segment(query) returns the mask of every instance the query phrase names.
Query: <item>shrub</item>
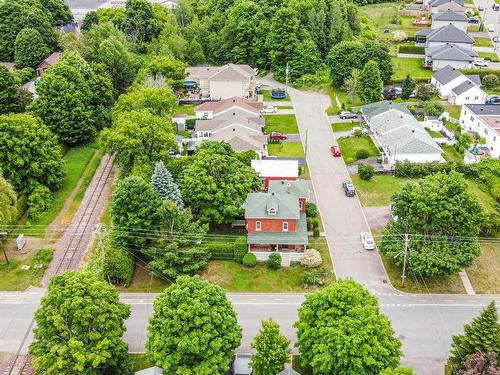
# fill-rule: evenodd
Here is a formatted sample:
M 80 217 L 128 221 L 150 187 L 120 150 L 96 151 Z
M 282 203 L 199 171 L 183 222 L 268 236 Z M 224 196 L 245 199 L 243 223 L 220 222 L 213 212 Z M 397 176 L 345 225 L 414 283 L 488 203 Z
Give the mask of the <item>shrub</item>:
M 305 252 L 303 257 L 300 262 L 303 266 L 310 268 L 319 267 L 322 263 L 322 259 L 321 255 L 318 250 L 312 249 L 307 249 Z
M 370 180 L 373 176 L 375 172 L 374 167 L 371 165 L 358 165 L 358 173 L 361 179 L 366 181 Z
M 52 203 L 53 197 L 51 192 L 45 185 L 38 184 L 33 190 L 28 199 L 29 210 L 28 213 L 30 218 L 34 220 L 38 220 L 48 209 Z
M 356 158 L 357 160 L 362 159 L 364 159 L 368 158 L 369 154 L 369 152 L 365 149 L 361 149 L 356 151 Z
M 112 240 L 108 240 L 104 247 L 103 268 L 103 275 L 111 283 L 119 285 L 129 285 L 132 279 L 134 270 L 134 258 L 131 252 L 128 251 L 123 247 L 112 242 Z
M 318 228 L 319 228 L 319 219 L 316 217 L 311 220 L 312 226 L 313 229 Z
M 356 129 L 353 133 L 354 136 L 356 137 L 360 137 L 364 134 L 363 133 L 361 129 Z
M 315 227 L 313 231 L 313 236 L 314 238 L 318 238 L 320 236 L 320 232 L 319 227 Z
M 48 248 L 43 248 L 38 250 L 34 256 L 33 259 L 34 264 L 43 264 L 44 267 L 47 267 L 50 263 L 53 257 L 53 250 Z
M 194 129 L 196 121 L 196 119 L 187 119 L 186 122 L 186 127 L 189 129 Z
M 234 258 L 233 258 L 236 262 L 241 263 L 243 258 L 248 251 L 247 239 L 245 236 L 241 236 L 236 239 L 234 243 Z
M 247 252 L 244 256 L 242 260 L 243 265 L 250 267 L 252 267 L 256 266 L 257 260 L 256 255 L 250 252 Z
M 308 202 L 306 205 L 306 216 L 309 217 L 313 218 L 317 216 L 318 215 L 318 211 L 317 207 L 314 203 Z
M 320 284 L 321 280 L 317 272 L 313 270 L 311 271 L 306 271 L 301 274 L 300 277 L 303 284 L 311 286 L 316 286 Z
M 483 223 L 481 229 L 481 235 L 486 237 L 491 236 L 495 236 L 500 230 L 500 214 L 496 212 L 492 212 L 487 214 L 486 218 Z
M 226 243 L 214 242 L 204 242 L 203 244 L 211 254 L 211 259 L 222 260 L 234 260 L 235 247 L 233 242 Z
M 26 68 L 20 69 L 16 69 L 14 73 L 21 83 L 23 84 L 31 80 L 35 75 L 35 71 L 33 68 L 27 67 Z
M 269 268 L 274 269 L 278 269 L 281 267 L 281 263 L 282 259 L 280 254 L 276 252 L 272 253 L 271 253 L 267 261 L 267 264 Z
M 440 116 L 444 111 L 445 110 L 444 105 L 439 102 L 432 101 L 424 103 L 424 109 L 425 113 L 429 116 Z
M 482 78 L 482 82 L 486 87 L 491 88 L 497 87 L 500 81 L 498 76 L 494 74 L 487 74 Z
M 427 83 L 421 83 L 417 85 L 417 91 L 416 96 L 420 99 L 424 101 L 430 100 L 433 96 L 438 95 L 437 91 L 431 84 Z
M 347 158 L 346 160 L 346 164 L 351 164 L 356 160 L 352 158 L 351 158 Z
M 425 47 L 419 47 L 412 45 L 400 45 L 399 48 L 399 53 L 412 54 L 425 54 Z

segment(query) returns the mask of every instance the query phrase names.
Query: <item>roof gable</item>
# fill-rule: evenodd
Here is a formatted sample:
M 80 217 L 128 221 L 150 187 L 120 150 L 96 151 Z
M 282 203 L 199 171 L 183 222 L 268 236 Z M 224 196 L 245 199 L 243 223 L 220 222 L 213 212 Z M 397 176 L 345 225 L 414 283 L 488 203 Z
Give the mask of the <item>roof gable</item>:
M 449 65 L 446 65 L 446 66 L 437 71 L 433 74 L 433 78 L 440 83 L 444 85 L 448 83 L 461 76 L 463 75 L 456 69 Z
M 367 119 L 371 119 L 371 118 L 393 109 L 396 109 L 402 112 L 407 114 L 411 114 L 409 110 L 402 104 L 390 101 L 384 100 L 377 102 L 373 103 L 362 106 L 362 113 Z
M 460 13 L 455 12 L 451 10 L 448 10 L 443 12 L 435 14 L 432 16 L 432 20 L 435 21 L 442 21 L 459 22 L 463 22 L 468 23 L 468 18 L 464 15 Z
M 438 42 L 459 43 L 474 44 L 474 39 L 464 32 L 452 24 L 448 25 L 444 26 L 437 29 L 433 29 L 427 36 L 428 42 Z
M 299 200 L 296 196 L 289 194 L 259 193 L 249 193 L 244 205 L 245 209 L 245 218 L 278 219 L 300 219 L 300 211 Z M 273 213 L 272 209 L 276 209 L 276 213 Z
M 467 80 L 463 82 L 457 86 L 452 89 L 451 91 L 457 95 L 460 95 L 474 88 L 478 88 L 480 91 L 480 89 L 476 84 L 471 81 L 467 79 Z

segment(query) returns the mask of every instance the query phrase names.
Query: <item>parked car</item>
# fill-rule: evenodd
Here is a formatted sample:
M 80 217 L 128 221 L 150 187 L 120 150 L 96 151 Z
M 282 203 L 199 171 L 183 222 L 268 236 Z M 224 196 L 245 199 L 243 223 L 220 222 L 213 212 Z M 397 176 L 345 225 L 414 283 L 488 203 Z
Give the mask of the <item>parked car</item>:
M 287 139 L 287 135 L 279 132 L 272 132 L 270 136 L 272 140 L 273 139 L 285 140 Z
M 375 242 L 371 233 L 367 232 L 361 232 L 360 235 L 361 241 L 363 246 L 365 250 L 374 250 L 375 248 Z
M 479 18 L 474 17 L 470 17 L 468 22 L 472 24 L 479 24 L 480 22 Z
M 360 131 L 362 135 L 366 135 L 368 134 L 368 130 L 365 128 L 357 127 L 353 127 L 351 130 L 351 135 L 354 135 Z
M 484 7 L 480 5 L 477 7 L 478 11 L 484 11 Z
M 492 39 L 492 40 L 494 43 L 498 43 L 499 39 L 498 36 L 494 36 Z
M 344 181 L 343 181 L 342 185 L 346 196 L 350 197 L 354 197 L 355 195 L 355 187 L 350 180 L 346 180 Z
M 488 100 L 487 103 L 488 104 L 500 104 L 500 96 L 495 95 L 491 95 Z
M 490 64 L 489 63 L 487 60 L 481 59 L 476 59 L 475 61 L 474 59 L 473 65 L 477 67 L 486 67 Z
M 277 107 L 270 105 L 267 106 L 261 110 L 261 113 L 276 113 L 278 111 Z
M 392 88 L 384 88 L 382 91 L 382 92 L 384 99 L 388 100 L 392 100 L 396 99 L 400 95 L 396 89 Z
M 493 3 L 492 8 L 494 11 L 499 11 L 500 9 L 500 5 L 496 3 Z
M 493 24 L 489 24 L 488 27 L 488 32 L 493 32 L 491 33 L 495 32 L 495 28 Z
M 340 113 L 339 117 L 342 119 L 357 119 L 357 115 L 354 113 L 348 111 L 344 111 Z
M 334 145 L 335 146 L 331 146 L 331 152 L 334 157 L 339 157 L 341 156 L 341 152 L 339 147 Z

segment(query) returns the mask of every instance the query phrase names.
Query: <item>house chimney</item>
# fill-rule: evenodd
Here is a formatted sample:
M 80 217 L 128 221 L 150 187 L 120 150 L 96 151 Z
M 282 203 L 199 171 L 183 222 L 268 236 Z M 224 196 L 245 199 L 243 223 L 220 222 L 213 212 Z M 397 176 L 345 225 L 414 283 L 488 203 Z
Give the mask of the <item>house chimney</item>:
M 287 193 L 290 194 L 291 192 L 291 183 L 287 183 L 286 188 Z
M 284 180 L 282 178 L 281 183 L 282 184 L 284 184 Z

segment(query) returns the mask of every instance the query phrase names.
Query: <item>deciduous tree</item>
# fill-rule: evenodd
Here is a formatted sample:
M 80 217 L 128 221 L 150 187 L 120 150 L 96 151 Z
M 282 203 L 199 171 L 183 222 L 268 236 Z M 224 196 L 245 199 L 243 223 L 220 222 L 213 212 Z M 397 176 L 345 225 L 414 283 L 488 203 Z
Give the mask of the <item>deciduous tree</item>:
M 133 41 L 137 43 L 150 42 L 153 38 L 157 36 L 160 30 L 158 23 L 154 16 L 152 5 L 145 0 L 127 0 L 125 14 L 122 25 L 123 31 L 130 36 Z
M 83 20 L 81 25 L 81 29 L 82 31 L 86 31 L 90 29 L 92 25 L 97 24 L 99 23 L 99 19 L 96 11 L 91 11 L 87 13 L 86 13 Z
M 398 368 L 391 369 L 387 369 L 381 372 L 379 375 L 416 375 L 414 371 L 410 368 L 406 367 L 396 367 Z
M 290 347 L 290 340 L 280 332 L 280 328 L 279 324 L 271 319 L 267 320 L 262 320 L 262 328 L 254 339 L 251 345 L 256 352 L 251 359 L 251 365 L 256 374 L 261 375 L 275 375 L 283 370 L 285 363 L 289 362 L 291 350 Z
M 185 63 L 172 57 L 166 56 L 159 56 L 154 58 L 143 68 L 138 73 L 135 82 L 140 84 L 144 84 L 147 78 L 151 78 L 155 80 L 162 79 L 174 89 L 179 89 L 183 87 L 183 83 L 186 76 L 185 69 L 187 68 Z
M 166 374 L 203 375 L 221 374 L 228 370 L 234 350 L 240 345 L 242 329 L 238 326 L 235 311 L 220 287 L 201 280 L 197 277 L 182 276 L 154 301 L 153 314 L 148 325 L 148 339 L 146 346 L 148 356 L 155 365 L 161 367 Z
M 50 50 L 45 43 L 37 30 L 32 28 L 25 28 L 19 32 L 15 40 L 15 58 L 16 68 L 26 68 L 24 67 L 36 68 L 44 58 L 45 58 L 50 54 Z
M 136 72 L 136 66 L 133 55 L 128 50 L 125 44 L 120 39 L 115 36 L 110 36 L 101 43 L 99 47 L 98 61 L 104 64 L 108 73 L 112 78 L 114 87 L 117 91 L 122 92 L 130 85 Z
M 0 115 L 4 114 L 17 112 L 22 110 L 21 98 L 18 85 L 12 73 L 4 66 L 0 65 Z
M 30 353 L 34 356 L 33 364 L 37 372 L 43 373 L 66 374 L 76 373 L 97 374 L 113 373 L 122 375 L 129 374 L 131 369 L 127 344 L 122 340 L 122 336 L 125 331 L 124 321 L 130 314 L 130 307 L 120 302 L 118 293 L 114 287 L 97 279 L 91 273 L 68 271 L 61 275 L 57 275 L 52 278 L 48 288 L 48 294 L 42 298 L 41 305 L 35 314 L 35 319 L 37 326 L 34 330 L 35 341 L 30 345 Z
M 147 111 L 153 115 L 164 117 L 163 121 L 170 122 L 173 111 L 177 104 L 178 100 L 169 87 L 159 88 L 152 88 L 141 86 L 139 86 L 130 91 L 129 93 L 121 95 L 114 108 L 114 113 L 120 113 L 132 111 Z
M 157 162 L 151 179 L 151 184 L 159 196 L 163 200 L 170 200 L 174 202 L 181 210 L 184 206 L 184 205 L 178 186 L 173 179 L 172 176 L 163 163 L 164 162 Z
M 0 170 L 0 207 L 2 208 L 0 211 L 0 227 L 12 224 L 16 218 L 18 213 L 17 210 L 17 196 L 12 186 L 2 175 Z
M 64 0 L 39 0 L 43 8 L 50 13 L 52 20 L 52 25 L 63 25 L 69 23 L 73 21 L 73 16 L 69 7 Z
M 379 69 L 376 61 L 370 60 L 365 66 L 362 71 L 360 77 L 360 89 L 359 91 L 360 97 L 365 104 L 376 102 L 382 99 L 381 92 L 383 87 Z
M 298 345 L 301 355 L 301 362 L 305 365 L 312 367 L 314 374 L 322 375 L 337 374 L 341 375 L 354 374 L 377 374 L 387 368 L 398 367 L 401 354 L 401 342 L 395 337 L 389 321 L 379 310 L 377 299 L 373 296 L 363 287 L 350 279 L 345 279 L 307 296 L 305 301 L 299 309 L 299 319 L 295 324 L 298 337 Z

